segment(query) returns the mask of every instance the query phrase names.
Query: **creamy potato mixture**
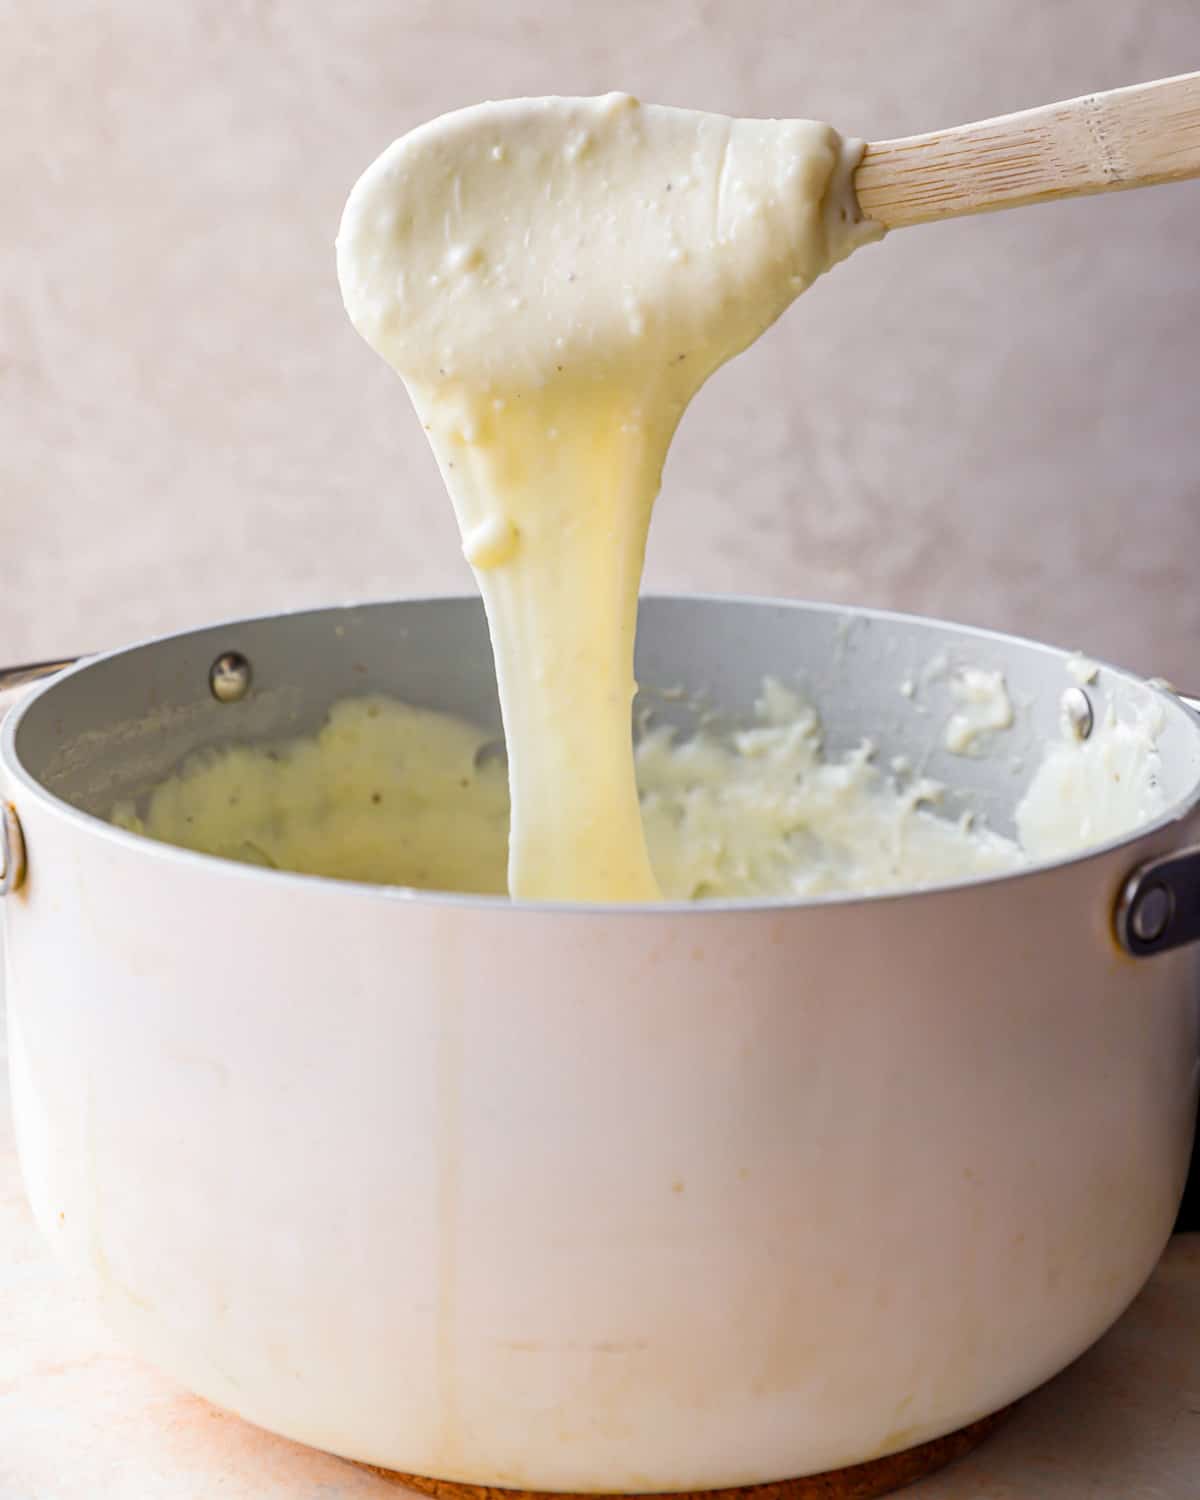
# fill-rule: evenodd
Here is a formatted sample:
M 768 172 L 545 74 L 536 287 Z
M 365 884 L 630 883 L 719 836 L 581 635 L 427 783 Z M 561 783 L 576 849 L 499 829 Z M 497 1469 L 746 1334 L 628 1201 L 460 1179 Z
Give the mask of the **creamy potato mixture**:
M 768 680 L 751 723 L 737 730 L 680 735 L 668 727 L 646 724 L 635 748 L 635 776 L 651 869 L 666 900 L 786 899 L 916 888 L 1006 872 L 1119 837 L 1162 813 L 1157 713 L 1106 714 L 1086 743 L 1066 734 L 1049 744 L 1015 810 L 1016 842 L 969 819 L 941 815 L 945 787 L 901 762 L 884 763 L 869 742 L 836 759 L 825 755 L 820 717 L 797 693 Z M 504 750 L 492 733 L 455 718 L 377 695 L 340 701 L 318 733 L 259 745 L 233 745 L 199 752 L 142 799 L 120 803 L 113 820 L 132 831 L 183 847 L 263 866 L 351 880 L 465 893 L 502 894 L 506 891 L 510 812 Z M 969 753 L 1003 753 L 1003 742 L 979 730 Z M 958 738 L 957 709 L 944 725 L 946 738 Z
M 510 813 L 505 765 L 488 734 L 450 717 L 375 696 L 337 704 L 319 734 L 272 745 L 231 747 L 199 754 L 178 774 L 156 788 L 141 808 L 125 803 L 115 813 L 121 825 L 164 841 L 250 863 L 364 881 L 464 892 L 505 892 Z M 1013 869 L 1023 861 L 1016 845 L 995 834 L 935 815 L 941 787 L 920 776 L 898 785 L 877 766 L 868 745 L 833 763 L 822 757 L 820 721 L 794 694 L 768 682 L 753 726 L 726 736 L 703 733 L 680 742 L 668 728 L 650 729 L 637 744 L 635 772 L 652 875 L 665 898 L 673 900 L 800 897 L 938 883 Z

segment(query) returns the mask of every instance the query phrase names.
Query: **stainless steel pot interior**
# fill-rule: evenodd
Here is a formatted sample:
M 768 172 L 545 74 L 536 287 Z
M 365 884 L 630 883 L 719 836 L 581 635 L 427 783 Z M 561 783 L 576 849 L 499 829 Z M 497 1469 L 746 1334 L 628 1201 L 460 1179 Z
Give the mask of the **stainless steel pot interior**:
M 885 757 L 904 755 L 919 771 L 946 782 L 948 814 L 970 810 L 1003 834 L 1013 832 L 1013 811 L 1049 739 L 1062 734 L 1062 695 L 1078 685 L 1067 669 L 1069 653 L 1039 643 L 902 615 L 789 602 L 682 597 L 644 599 L 640 611 L 636 664 L 641 706 L 686 732 L 714 709 L 734 722 L 748 715 L 765 676 L 798 686 L 821 712 L 828 748 L 835 753 L 870 739 Z M 332 703 L 351 694 L 383 693 L 499 728 L 499 713 L 485 617 L 476 597 L 397 601 L 253 619 L 171 637 L 90 661 L 36 692 L 5 729 L 13 769 L 80 811 L 105 818 L 115 800 L 135 796 L 197 749 L 237 741 L 260 741 L 316 730 Z M 1107 665 L 1085 689 L 1098 725 L 1112 706 L 1122 715 L 1156 703 L 1162 708 L 1161 773 L 1172 820 L 1200 798 L 1200 731 L 1193 717 L 1170 693 Z M 950 679 L 963 666 L 1002 670 L 1016 712 L 1012 729 L 990 736 L 979 755 L 953 755 L 945 748 L 945 725 L 954 708 Z M 210 671 L 216 658 L 233 650 L 245 656 L 252 670 L 251 690 L 238 702 L 218 702 L 210 688 Z

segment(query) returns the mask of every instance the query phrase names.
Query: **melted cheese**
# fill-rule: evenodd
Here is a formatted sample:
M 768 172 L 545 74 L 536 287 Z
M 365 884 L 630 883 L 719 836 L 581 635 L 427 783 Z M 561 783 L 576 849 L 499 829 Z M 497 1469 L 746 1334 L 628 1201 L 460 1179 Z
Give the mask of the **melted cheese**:
M 336 248 L 343 298 L 355 327 L 404 379 L 437 458 L 487 610 L 508 747 L 512 821 L 507 884 L 516 898 L 653 901 L 659 894 L 640 815 L 632 747 L 633 651 L 637 596 L 650 517 L 668 447 L 685 407 L 707 377 L 761 334 L 820 273 L 879 230 L 859 222 L 850 181 L 860 150 L 818 123 L 753 121 L 639 104 L 624 94 L 595 99 L 542 99 L 480 105 L 434 121 L 397 141 L 362 175 L 346 205 Z

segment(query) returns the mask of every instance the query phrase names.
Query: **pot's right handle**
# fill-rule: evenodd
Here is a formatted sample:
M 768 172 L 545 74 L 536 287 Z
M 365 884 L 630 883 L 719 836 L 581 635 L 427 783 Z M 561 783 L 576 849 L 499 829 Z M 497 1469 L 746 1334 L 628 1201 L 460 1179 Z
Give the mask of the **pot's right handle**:
M 1115 914 L 1116 938 L 1127 953 L 1136 958 L 1150 957 L 1200 940 L 1200 846 L 1190 846 L 1149 861 L 1138 868 L 1126 879 L 1118 898 Z

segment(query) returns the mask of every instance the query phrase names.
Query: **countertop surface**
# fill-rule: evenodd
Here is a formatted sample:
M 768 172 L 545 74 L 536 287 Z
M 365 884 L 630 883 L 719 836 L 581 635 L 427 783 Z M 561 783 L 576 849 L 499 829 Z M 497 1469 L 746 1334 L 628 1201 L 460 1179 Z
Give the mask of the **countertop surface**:
M 344 1462 L 267 1434 L 183 1391 L 116 1345 L 52 1261 L 33 1224 L 22 1190 L 11 1130 L 3 1033 L 0 1028 L 0 1500 L 341 1500 L 395 1500 L 399 1489 Z M 915 1500 L 1193 1500 L 1200 1491 L 1200 1234 L 1175 1238 L 1148 1287 L 1119 1324 L 1079 1362 L 1023 1404 L 998 1434 L 963 1462 L 904 1492 Z

